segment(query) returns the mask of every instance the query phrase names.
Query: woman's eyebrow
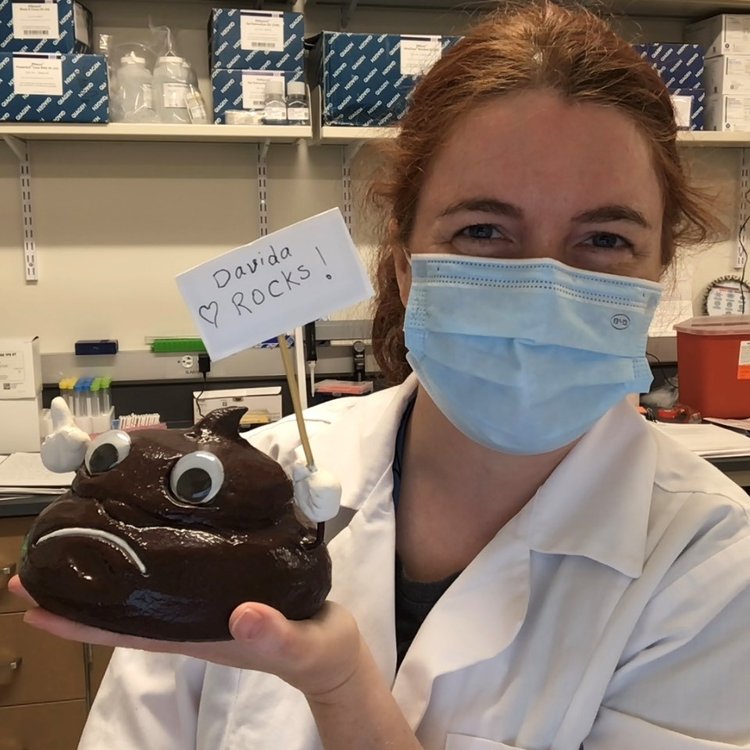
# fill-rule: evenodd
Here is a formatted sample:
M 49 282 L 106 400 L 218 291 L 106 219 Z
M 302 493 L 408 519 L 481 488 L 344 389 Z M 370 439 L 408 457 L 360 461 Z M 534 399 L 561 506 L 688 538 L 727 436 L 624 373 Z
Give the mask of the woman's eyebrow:
M 450 205 L 440 213 L 441 217 L 448 216 L 463 211 L 470 211 L 490 213 L 507 216 L 512 218 L 519 219 L 523 218 L 523 211 L 518 207 L 509 203 L 491 198 L 477 198 L 475 199 L 463 200 Z
M 593 223 L 623 221 L 629 221 L 647 229 L 651 229 L 651 226 L 642 213 L 631 207 L 617 204 L 606 205 L 582 212 L 573 217 L 573 221 L 579 223 Z

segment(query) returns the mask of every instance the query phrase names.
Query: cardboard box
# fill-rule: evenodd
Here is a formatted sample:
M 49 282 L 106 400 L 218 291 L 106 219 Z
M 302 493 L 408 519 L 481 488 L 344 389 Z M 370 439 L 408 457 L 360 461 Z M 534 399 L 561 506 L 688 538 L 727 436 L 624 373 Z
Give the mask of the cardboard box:
M 105 57 L 98 55 L 59 55 L 24 53 L 0 53 L 0 121 L 100 123 L 109 122 L 109 108 L 107 68 Z
M 42 407 L 42 396 L 40 394 L 32 398 L 5 400 L 0 400 L 0 454 L 6 454 L 19 451 L 30 452 L 39 452 L 42 439 L 41 421 Z
M 680 89 L 705 88 L 703 83 L 705 57 L 703 48 L 696 44 L 675 44 L 657 43 L 635 45 L 635 48 L 643 58 L 650 62 L 659 73 L 670 91 Z
M 297 70 L 303 67 L 304 44 L 304 18 L 301 13 L 274 11 L 213 8 L 209 20 L 209 59 L 211 68 L 266 70 Z
M 685 42 L 700 44 L 704 49 L 706 59 L 721 55 L 732 54 L 750 54 L 750 14 L 721 14 L 686 26 L 683 36 Z
M 704 90 L 700 89 L 689 89 L 685 90 L 677 89 L 670 94 L 675 111 L 678 128 L 682 130 L 703 130 L 705 125 L 705 105 L 706 95 Z
M 720 95 L 706 97 L 705 124 L 705 129 L 713 131 L 750 131 L 750 96 L 736 95 L 730 96 Z
M 0 339 L 0 400 L 32 398 L 41 392 L 42 388 L 41 361 L 39 342 L 38 337 L 27 337 L 23 338 L 6 338 Z
M 273 77 L 284 77 L 286 85 L 291 81 L 303 80 L 303 69 L 299 69 L 291 71 L 275 71 L 269 70 L 259 71 L 238 69 L 228 70 L 218 68 L 211 71 L 214 122 L 220 124 L 225 122 L 224 113 L 228 110 L 244 110 L 256 112 L 262 115 L 264 108 L 265 81 Z
M 725 55 L 707 60 L 704 77 L 706 94 L 710 96 L 717 95 L 750 94 L 750 56 Z
M 417 80 L 447 49 L 458 41 L 459 37 L 324 32 L 310 41 L 309 79 L 310 86 L 321 85 L 323 106 L 322 117 L 324 125 L 365 126 L 383 126 L 399 121 L 406 110 L 410 94 Z
M 77 0 L 49 0 L 45 2 L 30 2 L 26 0 L 0 0 L 0 50 L 7 52 L 80 53 L 92 53 L 93 23 L 91 12 Z

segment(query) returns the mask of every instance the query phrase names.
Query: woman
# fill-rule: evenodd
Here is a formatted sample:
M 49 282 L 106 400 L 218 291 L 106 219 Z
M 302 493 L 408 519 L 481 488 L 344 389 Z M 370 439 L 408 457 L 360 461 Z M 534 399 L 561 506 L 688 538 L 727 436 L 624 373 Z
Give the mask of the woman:
M 744 643 L 750 618 L 750 538 L 746 497 L 729 479 L 653 430 L 624 399 L 649 387 L 644 345 L 661 278 L 679 241 L 704 237 L 711 223 L 685 181 L 676 150 L 674 117 L 668 94 L 654 71 L 590 13 L 539 2 L 484 22 L 446 55 L 419 84 L 393 150 L 389 179 L 374 189 L 391 213 L 379 268 L 374 338 L 383 371 L 402 385 L 367 397 L 325 405 L 309 411 L 313 454 L 342 478 L 344 507 L 329 546 L 335 570 L 331 601 L 314 620 L 294 624 L 260 604 L 238 606 L 229 623 L 236 641 L 222 644 L 161 644 L 102 633 L 32 610 L 27 620 L 62 636 L 171 653 L 116 651 L 80 747 L 145 748 L 319 748 L 633 750 L 750 747 L 749 651 Z M 294 422 L 286 421 L 254 434 L 254 442 L 290 467 L 298 444 Z

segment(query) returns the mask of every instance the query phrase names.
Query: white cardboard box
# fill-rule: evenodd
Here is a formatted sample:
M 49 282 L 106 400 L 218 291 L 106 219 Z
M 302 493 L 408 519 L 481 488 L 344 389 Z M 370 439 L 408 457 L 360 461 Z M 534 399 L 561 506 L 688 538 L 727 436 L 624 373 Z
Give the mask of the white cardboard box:
M 41 360 L 38 336 L 26 338 L 0 338 L 0 400 L 33 398 L 41 392 L 42 388 Z
M 750 94 L 750 56 L 738 55 L 724 55 L 706 60 L 704 74 L 704 86 L 707 96 L 718 95 L 724 95 L 731 96 L 736 94 L 745 95 Z
M 707 98 L 706 108 L 705 129 L 716 131 L 750 131 L 750 94 L 745 96 L 740 95 L 724 96 L 715 95 Z
M 698 44 L 704 47 L 706 58 L 729 54 L 736 55 L 741 54 L 750 55 L 750 14 L 722 14 L 685 26 L 684 41 L 689 43 Z
M 42 436 L 40 423 L 42 408 L 42 398 L 40 394 L 32 398 L 5 400 L 0 400 L 0 454 L 19 452 L 36 452 L 40 450 Z
M 245 407 L 251 412 L 267 412 L 269 421 L 276 421 L 282 417 L 282 399 L 280 386 L 272 386 L 264 387 L 193 392 L 193 409 L 195 422 L 215 409 L 230 406 L 238 406 Z

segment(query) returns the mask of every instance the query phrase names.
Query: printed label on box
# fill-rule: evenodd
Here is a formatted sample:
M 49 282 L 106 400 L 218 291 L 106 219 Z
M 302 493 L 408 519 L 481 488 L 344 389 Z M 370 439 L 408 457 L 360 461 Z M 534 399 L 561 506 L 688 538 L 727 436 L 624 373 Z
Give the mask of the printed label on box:
M 16 55 L 13 58 L 13 78 L 14 94 L 19 95 L 32 95 L 63 96 L 62 60 L 58 58 L 40 57 Z
M 25 379 L 25 372 L 24 353 L 22 348 L 5 348 L 0 353 L 0 382 L 5 389 L 23 383 Z
M 22 39 L 58 39 L 60 35 L 58 16 L 58 6 L 56 1 L 43 3 L 12 3 L 12 20 L 14 37 Z
M 433 36 L 422 36 L 418 37 L 412 36 L 402 36 L 400 42 L 400 75 L 422 75 L 441 57 L 442 49 L 441 37 Z
M 242 71 L 242 108 L 249 110 L 263 110 L 265 106 L 266 84 L 270 77 L 283 77 L 283 73 L 279 72 L 275 74 L 271 72 L 266 73 L 254 71 Z
M 750 121 L 750 98 L 746 97 L 726 97 L 725 102 L 725 121 L 735 123 L 740 122 L 745 123 Z
M 241 16 L 240 43 L 242 49 L 266 52 L 282 52 L 284 48 L 284 20 L 281 12 L 271 12 L 263 13 L 243 12 Z
M 739 357 L 737 379 L 740 380 L 750 380 L 750 341 L 741 341 L 739 349 Z

